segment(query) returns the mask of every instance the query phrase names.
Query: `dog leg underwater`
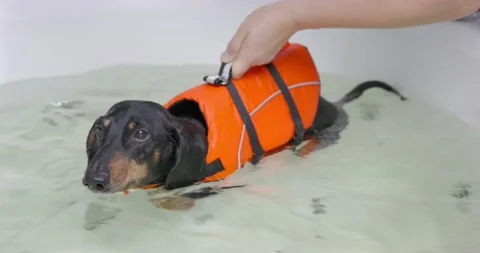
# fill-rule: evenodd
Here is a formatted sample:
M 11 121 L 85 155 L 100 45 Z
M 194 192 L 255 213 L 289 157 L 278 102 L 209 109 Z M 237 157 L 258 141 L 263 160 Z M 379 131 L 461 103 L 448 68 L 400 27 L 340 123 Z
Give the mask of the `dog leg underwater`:
M 211 186 L 203 187 L 199 189 L 189 192 L 185 193 L 175 194 L 173 196 L 159 197 L 155 198 L 151 198 L 148 200 L 158 208 L 174 211 L 184 211 L 189 210 L 195 206 L 195 201 L 199 199 L 203 199 L 220 193 L 226 189 L 245 187 L 247 185 L 239 185 L 237 186 L 224 186 L 226 187 Z
M 314 136 L 302 147 L 295 152 L 295 155 L 301 157 L 305 157 L 314 151 L 326 148 L 331 145 L 336 143 L 340 138 L 340 133 L 349 125 L 348 115 L 344 109 L 343 106 L 357 99 L 367 90 L 373 88 L 380 88 L 398 96 L 403 101 L 407 100 L 407 98 L 387 83 L 380 81 L 373 80 L 371 81 L 366 81 L 359 84 L 339 100 L 327 106 L 333 106 L 337 112 L 336 118 L 330 126 L 320 131 L 314 131 Z M 323 115 L 319 115 L 320 118 Z
M 211 186 L 203 187 L 194 191 L 181 194 L 181 196 L 193 199 L 203 199 L 210 196 L 216 195 L 222 192 L 227 189 L 241 188 L 247 186 L 245 185 L 238 185 L 236 186 L 229 186 L 219 187 Z

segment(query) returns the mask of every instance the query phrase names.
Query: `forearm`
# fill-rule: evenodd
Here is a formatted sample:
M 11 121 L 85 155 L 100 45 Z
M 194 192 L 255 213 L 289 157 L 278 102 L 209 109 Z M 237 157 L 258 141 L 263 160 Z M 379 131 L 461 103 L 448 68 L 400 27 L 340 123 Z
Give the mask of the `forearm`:
M 473 13 L 480 8 L 480 0 L 281 0 L 277 3 L 287 9 L 297 24 L 299 30 L 323 28 L 397 28 L 428 24 L 433 23 L 457 19 Z

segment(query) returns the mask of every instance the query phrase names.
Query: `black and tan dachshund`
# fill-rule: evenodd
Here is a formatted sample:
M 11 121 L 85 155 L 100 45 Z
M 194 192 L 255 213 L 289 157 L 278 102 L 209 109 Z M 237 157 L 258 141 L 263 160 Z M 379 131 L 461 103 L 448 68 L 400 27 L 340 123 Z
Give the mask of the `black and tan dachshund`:
M 204 170 L 208 144 L 206 134 L 206 124 L 198 107 L 184 108 L 179 112 L 165 109 L 162 105 L 151 101 L 127 100 L 113 105 L 105 115 L 98 118 L 90 129 L 86 142 L 86 148 L 88 159 L 88 163 L 82 183 L 93 192 L 104 193 L 111 193 L 120 192 L 134 188 L 140 188 L 150 185 L 160 185 L 169 190 L 188 186 L 201 182 L 204 177 Z M 320 142 L 319 148 L 323 148 L 337 141 L 340 133 L 348 124 L 348 117 L 343 109 L 343 105 L 359 97 L 365 90 L 375 87 L 381 88 L 397 95 L 404 101 L 404 97 L 386 83 L 378 81 L 369 81 L 360 84 L 338 101 L 333 104 L 321 97 L 318 104 L 316 117 L 312 128 L 307 131 L 307 135 L 316 137 Z M 188 197 L 199 198 L 214 194 L 209 187 L 196 192 L 189 193 Z

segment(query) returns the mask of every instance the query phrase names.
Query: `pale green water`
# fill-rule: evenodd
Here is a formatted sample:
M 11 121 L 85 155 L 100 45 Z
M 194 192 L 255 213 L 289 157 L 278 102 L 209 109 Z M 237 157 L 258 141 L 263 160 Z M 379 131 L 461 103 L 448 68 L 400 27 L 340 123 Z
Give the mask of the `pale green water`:
M 44 252 L 48 253 L 86 252 L 90 253 L 121 252 L 159 252 L 258 253 L 381 252 L 395 253 L 480 252 L 480 154 L 480 131 L 463 124 L 454 116 L 413 99 L 403 103 L 396 97 L 379 90 L 371 90 L 358 100 L 346 106 L 351 122 L 337 145 L 302 159 L 286 151 L 264 160 L 258 170 L 248 167 L 231 179 L 249 183 L 247 188 L 233 190 L 197 202 L 194 209 L 182 213 L 158 209 L 148 202 L 145 192 L 101 199 L 84 189 L 81 182 L 86 163 L 84 146 L 87 133 L 94 119 L 116 102 L 123 99 L 146 99 L 164 103 L 176 93 L 201 82 L 202 75 L 216 73 L 216 66 L 175 67 L 125 66 L 105 69 L 79 75 L 23 81 L 0 86 L 0 252 L 11 253 Z M 336 100 L 362 80 L 333 74 L 323 74 L 323 95 L 330 100 Z M 82 100 L 74 109 L 48 107 L 49 101 Z M 471 196 L 461 199 L 452 197 L 463 188 L 457 185 L 470 185 Z

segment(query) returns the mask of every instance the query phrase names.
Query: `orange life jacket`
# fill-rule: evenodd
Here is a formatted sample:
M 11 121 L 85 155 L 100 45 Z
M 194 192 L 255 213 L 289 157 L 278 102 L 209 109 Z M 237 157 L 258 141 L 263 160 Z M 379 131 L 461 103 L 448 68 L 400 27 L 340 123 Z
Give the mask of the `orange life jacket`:
M 240 79 L 230 79 L 228 84 L 220 86 L 204 83 L 179 94 L 172 99 L 165 105 L 167 109 L 178 102 L 186 100 L 194 101 L 198 104 L 207 124 L 208 153 L 206 160 L 210 173 L 203 181 L 207 182 L 224 179 L 243 166 L 248 161 L 255 164 L 268 152 L 286 145 L 293 140 L 296 146 L 303 141 L 305 130 L 311 127 L 315 117 L 320 94 L 320 79 L 314 62 L 309 53 L 307 48 L 302 45 L 292 43 L 285 46 L 270 64 L 252 68 Z

